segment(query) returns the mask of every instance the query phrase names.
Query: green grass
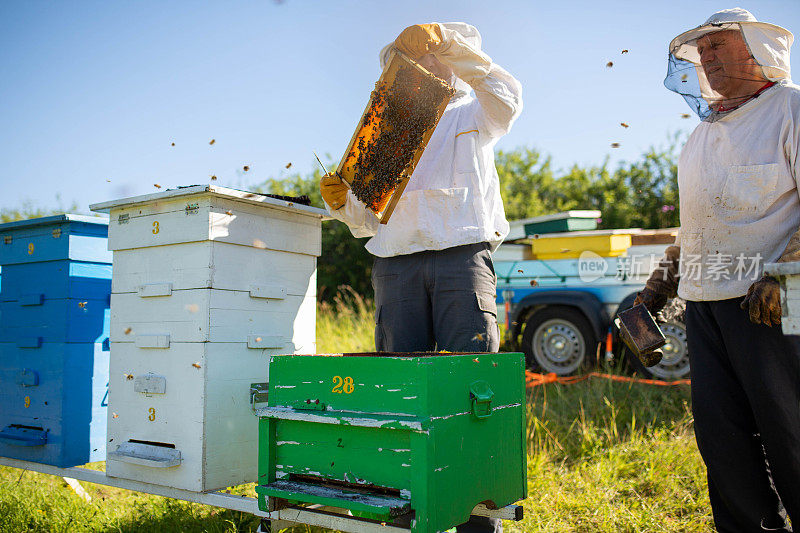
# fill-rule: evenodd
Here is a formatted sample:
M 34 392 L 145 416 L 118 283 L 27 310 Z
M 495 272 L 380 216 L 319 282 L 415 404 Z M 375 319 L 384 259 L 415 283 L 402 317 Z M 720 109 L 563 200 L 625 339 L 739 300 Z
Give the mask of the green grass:
M 528 498 L 524 501 L 525 519 L 519 523 L 505 522 L 506 531 L 545 532 L 713 532 L 704 469 L 694 442 L 687 386 L 658 387 L 593 379 L 571 385 L 550 384 L 533 389 L 528 399 Z M 161 531 L 218 532 L 254 531 L 259 523 L 254 517 L 240 513 L 97 485 L 82 483 L 93 498 L 91 504 L 82 500 L 59 478 L 0 466 L 0 532 L 37 531 L 157 532 Z M 372 304 L 348 293 L 331 305 L 321 305 L 316 326 L 319 353 L 369 351 L 374 349 Z M 254 496 L 252 484 L 232 489 L 236 493 Z M 321 530 L 302 526 L 293 531 L 315 532 Z M 92 468 L 102 468 L 102 463 L 95 463 Z

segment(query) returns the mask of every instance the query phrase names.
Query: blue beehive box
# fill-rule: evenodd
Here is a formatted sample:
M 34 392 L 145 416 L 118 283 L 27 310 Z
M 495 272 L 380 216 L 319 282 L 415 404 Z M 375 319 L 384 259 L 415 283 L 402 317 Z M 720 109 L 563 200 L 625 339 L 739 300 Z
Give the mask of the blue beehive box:
M 107 221 L 101 218 L 76 215 L 61 215 L 50 217 L 0 224 L 0 264 L 2 268 L 2 283 L 0 287 L 0 456 L 33 461 L 63 467 L 79 465 L 105 459 L 106 411 L 109 359 L 108 345 L 111 280 L 111 254 L 107 249 Z

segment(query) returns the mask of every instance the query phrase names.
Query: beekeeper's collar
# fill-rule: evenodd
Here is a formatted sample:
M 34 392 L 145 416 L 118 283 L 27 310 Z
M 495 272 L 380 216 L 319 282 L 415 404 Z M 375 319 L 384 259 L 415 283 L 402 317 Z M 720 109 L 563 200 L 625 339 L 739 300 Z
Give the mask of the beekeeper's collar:
M 714 14 L 700 26 L 680 34 L 671 41 L 669 47 L 669 64 L 667 76 L 664 82 L 669 89 L 682 95 L 703 120 L 712 113 L 709 106 L 722 97 L 711 88 L 701 64 L 697 46 L 697 39 L 707 34 L 725 30 L 736 30 L 740 31 L 752 57 L 761 68 L 765 77 L 772 82 L 790 78 L 790 49 L 793 42 L 793 34 L 786 29 L 776 25 L 759 21 L 748 11 L 741 8 L 721 10 Z
M 482 41 L 480 34 L 474 26 L 461 22 L 450 22 L 446 23 L 438 23 L 444 28 L 459 33 L 464 40 L 468 45 L 476 50 L 480 50 Z M 454 82 L 453 86 L 456 92 L 451 101 L 466 95 L 471 91 L 471 87 L 464 81 L 454 75 Z M 394 46 L 394 40 L 381 50 L 379 56 L 381 69 L 383 69 L 388 61 Z

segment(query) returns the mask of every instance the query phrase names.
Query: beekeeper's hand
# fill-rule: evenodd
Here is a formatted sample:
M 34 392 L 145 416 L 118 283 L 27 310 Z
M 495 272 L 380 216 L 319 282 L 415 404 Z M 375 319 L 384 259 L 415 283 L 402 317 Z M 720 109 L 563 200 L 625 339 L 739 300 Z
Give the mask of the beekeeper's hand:
M 435 53 L 438 48 L 441 44 L 443 39 L 440 26 L 435 23 L 413 25 L 408 27 L 402 31 L 395 41 L 394 46 L 412 59 L 417 60 L 423 56 L 430 53 Z
M 320 179 L 320 191 L 324 201 L 328 205 L 334 210 L 337 210 L 344 206 L 346 199 L 348 187 L 338 175 L 328 173 Z
M 781 317 L 780 286 L 778 281 L 771 277 L 765 276 L 758 281 L 751 285 L 747 293 L 740 306 L 744 310 L 749 311 L 749 315 L 750 321 L 756 324 L 763 324 L 767 326 L 777 325 L 781 323 Z
M 680 246 L 669 246 L 665 251 L 664 255 L 646 283 L 645 288 L 637 294 L 634 305 L 643 303 L 652 315 L 656 315 L 664 306 L 669 299 L 676 296 L 680 277 L 679 267 L 680 263 Z

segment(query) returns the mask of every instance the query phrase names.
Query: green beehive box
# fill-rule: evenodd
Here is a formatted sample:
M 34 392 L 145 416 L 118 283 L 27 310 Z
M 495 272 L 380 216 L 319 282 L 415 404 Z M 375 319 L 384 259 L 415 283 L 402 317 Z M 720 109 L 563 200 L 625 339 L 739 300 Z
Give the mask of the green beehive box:
M 439 532 L 468 520 L 471 510 L 480 503 L 501 508 L 526 497 L 526 485 L 524 356 L 518 353 L 478 354 L 431 353 L 383 354 L 300 355 L 272 356 L 269 369 L 268 407 L 259 409 L 259 506 L 263 511 L 274 510 L 287 501 L 346 507 L 355 513 L 388 522 L 410 520 L 412 532 Z

